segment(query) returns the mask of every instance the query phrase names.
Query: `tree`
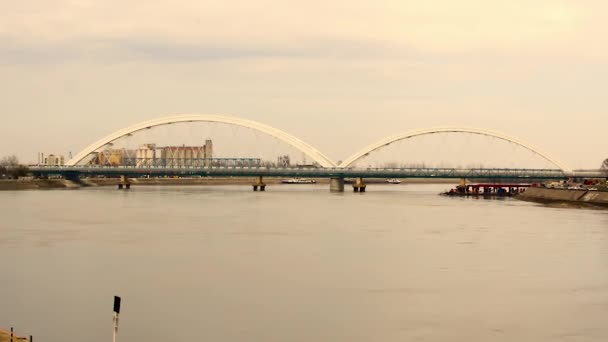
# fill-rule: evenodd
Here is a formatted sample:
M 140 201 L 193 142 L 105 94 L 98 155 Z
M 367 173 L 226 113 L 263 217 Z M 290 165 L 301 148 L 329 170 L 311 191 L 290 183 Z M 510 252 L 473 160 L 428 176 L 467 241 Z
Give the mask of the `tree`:
M 602 170 L 608 170 L 608 158 L 604 160 L 601 167 Z
M 18 157 L 17 157 L 14 155 L 9 155 L 11 156 L 7 156 L 3 157 L 0 161 L 0 165 L 2 166 L 9 167 L 14 167 L 19 166 L 19 162 Z
M 27 176 L 31 172 L 27 166 L 19 164 L 18 158 L 14 155 L 9 155 L 11 156 L 6 156 L 0 159 L 0 178 L 8 177 L 9 178 L 16 179 Z
M 17 166 L 11 169 L 10 172 L 9 172 L 12 177 L 12 178 L 16 179 L 27 176 L 29 173 L 30 172 L 28 167 L 24 165 L 17 165 Z

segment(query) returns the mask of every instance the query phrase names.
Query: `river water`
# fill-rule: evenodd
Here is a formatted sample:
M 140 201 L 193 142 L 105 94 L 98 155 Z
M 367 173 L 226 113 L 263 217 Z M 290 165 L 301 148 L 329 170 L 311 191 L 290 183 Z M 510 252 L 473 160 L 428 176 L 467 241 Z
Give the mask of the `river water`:
M 480 200 L 436 196 L 446 185 L 370 185 L 366 194 L 329 194 L 327 185 L 270 185 L 267 193 L 254 193 L 246 186 L 137 187 L 130 191 L 101 188 L 70 190 L 0 192 L 0 327 L 16 326 L 17 332 L 43 342 L 83 341 L 96 342 L 111 341 L 112 301 L 115 293 L 123 298 L 118 341 L 562 341 L 608 341 L 608 211 L 551 207 L 514 200 Z

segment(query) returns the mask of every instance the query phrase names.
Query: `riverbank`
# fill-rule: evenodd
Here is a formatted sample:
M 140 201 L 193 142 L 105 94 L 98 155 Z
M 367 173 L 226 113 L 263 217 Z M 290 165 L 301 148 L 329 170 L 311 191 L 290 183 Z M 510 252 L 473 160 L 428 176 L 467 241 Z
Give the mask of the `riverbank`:
M 80 186 L 80 185 L 70 181 L 62 179 L 27 179 L 25 180 L 0 180 L 0 190 L 24 190 L 47 189 L 57 189 L 76 188 Z
M 608 208 L 608 192 L 604 191 L 593 191 L 582 189 L 565 189 L 543 188 L 533 188 L 529 188 L 524 192 L 514 197 L 518 199 L 526 201 L 549 204 L 566 204 L 597 207 Z
M 0 180 L 0 190 L 18 190 L 73 189 L 83 187 L 112 186 L 117 186 L 120 181 L 118 178 L 85 178 L 77 182 L 61 179 L 36 179 L 14 180 Z M 129 179 L 133 186 L 178 186 L 201 185 L 250 185 L 256 182 L 257 178 L 234 178 L 226 177 L 208 178 L 133 178 Z M 456 181 L 447 179 L 403 179 L 401 184 L 451 184 Z M 275 178 L 265 177 L 263 182 L 270 185 L 275 184 L 280 184 L 285 178 Z M 387 182 L 383 179 L 365 179 L 366 184 L 384 184 Z M 317 184 L 329 184 L 329 179 L 316 179 Z
M 10 331 L 6 330 L 0 329 L 0 342 L 9 342 L 11 341 L 10 336 Z M 15 342 L 18 341 L 27 341 L 27 338 L 14 336 L 13 339 Z

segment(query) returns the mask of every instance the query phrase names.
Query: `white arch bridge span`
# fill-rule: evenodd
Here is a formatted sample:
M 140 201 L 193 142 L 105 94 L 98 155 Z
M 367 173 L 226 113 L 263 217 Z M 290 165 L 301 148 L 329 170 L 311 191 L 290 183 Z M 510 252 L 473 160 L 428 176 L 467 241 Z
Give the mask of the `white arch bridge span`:
M 365 185 L 362 178 L 443 178 L 513 180 L 527 183 L 550 179 L 563 179 L 571 177 L 583 177 L 587 178 L 608 177 L 608 173 L 601 170 L 573 170 L 537 147 L 520 139 L 497 132 L 475 128 L 445 127 L 411 131 L 392 136 L 368 146 L 347 159 L 339 165 L 311 145 L 285 132 L 264 124 L 237 118 L 215 115 L 180 115 L 146 121 L 117 131 L 95 142 L 76 155 L 64 166 L 34 166 L 30 169 L 35 176 L 61 175 L 67 179 L 76 180 L 82 176 L 94 177 L 98 176 L 121 177 L 119 188 L 130 186 L 129 177 L 164 176 L 241 177 L 259 177 L 257 182 L 253 184 L 254 190 L 264 190 L 263 177 L 296 177 L 331 178 L 330 190 L 344 191 L 344 178 L 357 178 L 352 188 L 364 191 Z M 298 167 L 292 168 L 253 166 L 201 164 L 197 166 L 173 165 L 164 164 L 143 166 L 109 166 L 91 165 L 87 163 L 89 157 L 119 139 L 145 129 L 182 122 L 208 122 L 239 126 L 261 132 L 284 142 L 305 154 L 317 163 L 320 167 Z M 402 140 L 435 133 L 464 133 L 481 135 L 496 138 L 515 144 L 536 154 L 557 167 L 552 169 L 504 168 L 361 168 L 352 167 L 357 161 L 377 150 Z
M 506 135 L 499 132 L 474 128 L 450 127 L 442 127 L 410 131 L 389 137 L 370 145 L 348 158 L 339 165 L 311 145 L 288 133 L 270 126 L 253 121 L 232 117 L 213 115 L 179 115 L 149 120 L 117 131 L 93 143 L 77 154 L 67 162 L 67 166 L 76 166 L 93 153 L 121 138 L 132 134 L 136 132 L 158 126 L 187 122 L 207 122 L 227 124 L 248 128 L 261 132 L 284 142 L 305 154 L 324 168 L 338 168 L 345 169 L 349 168 L 357 161 L 375 151 L 399 141 L 419 136 L 440 133 L 465 133 L 481 135 L 500 139 L 520 146 L 540 156 L 554 165 L 565 174 L 570 174 L 573 170 L 557 159 L 533 145 L 518 138 Z
M 219 123 L 243 127 L 258 131 L 280 140 L 292 146 L 307 155 L 323 167 L 335 167 L 336 165 L 332 160 L 310 145 L 292 135 L 280 130 L 267 125 L 252 121 L 238 118 L 215 115 L 178 115 L 150 120 L 122 129 L 107 136 L 93 143 L 80 152 L 67 162 L 67 166 L 75 166 L 86 158 L 92 153 L 121 138 L 142 130 L 149 129 L 153 127 L 186 122 L 204 122 Z

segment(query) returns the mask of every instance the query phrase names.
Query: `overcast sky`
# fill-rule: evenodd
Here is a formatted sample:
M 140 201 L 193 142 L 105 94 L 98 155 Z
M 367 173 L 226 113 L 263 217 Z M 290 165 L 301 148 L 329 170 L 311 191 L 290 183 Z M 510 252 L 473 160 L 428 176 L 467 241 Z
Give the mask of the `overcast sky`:
M 0 0 L 0 155 L 17 154 L 22 161 L 36 161 L 36 152 L 74 154 L 94 140 L 125 126 L 153 118 L 182 113 L 232 115 L 262 122 L 294 134 L 338 161 L 384 136 L 413 129 L 450 125 L 494 129 L 530 141 L 575 168 L 597 168 L 608 155 L 608 26 L 606 1 L 511 0 L 405 1 L 318 1 L 90 0 Z

